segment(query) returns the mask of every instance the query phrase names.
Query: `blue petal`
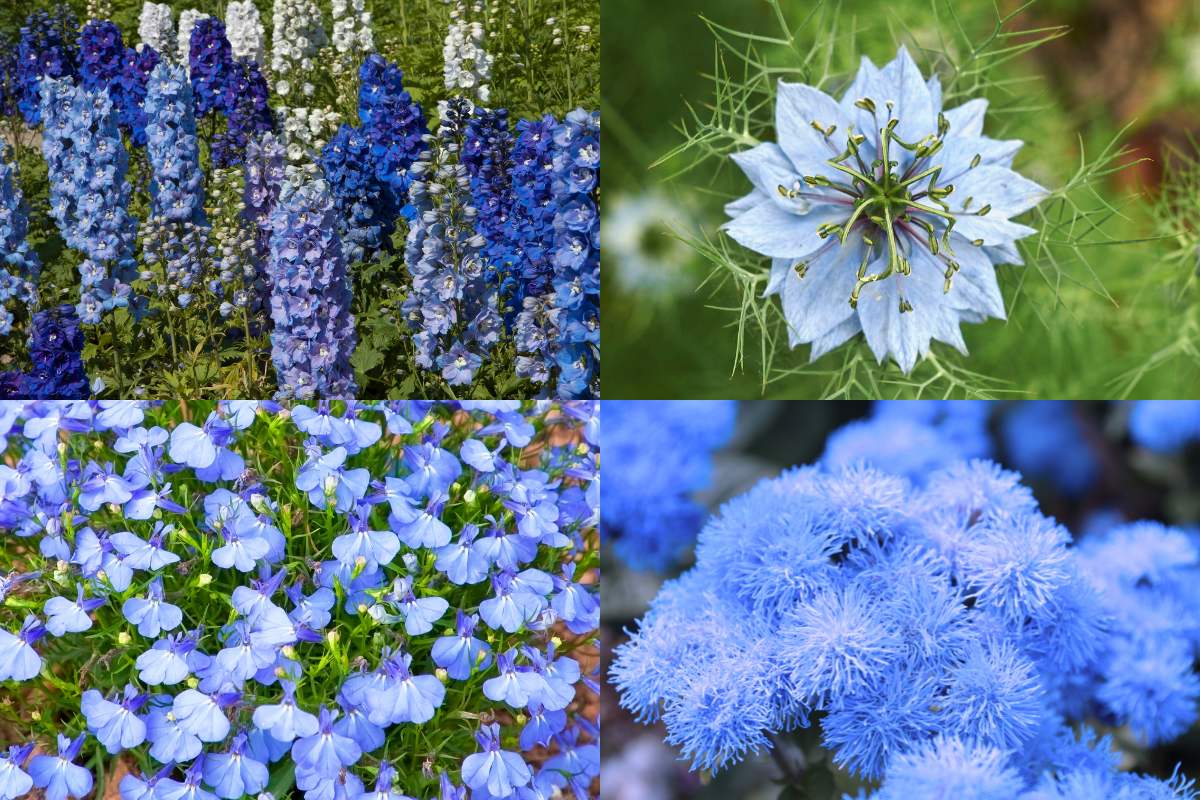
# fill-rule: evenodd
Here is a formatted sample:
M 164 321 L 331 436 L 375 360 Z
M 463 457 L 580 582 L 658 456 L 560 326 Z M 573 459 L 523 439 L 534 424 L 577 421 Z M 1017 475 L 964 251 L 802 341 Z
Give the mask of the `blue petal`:
M 819 249 L 826 242 L 817 235 L 817 230 L 822 224 L 844 220 L 848 216 L 847 212 L 837 207 L 825 205 L 817 206 L 806 215 L 796 215 L 783 211 L 773 202 L 765 202 L 725 224 L 723 228 L 735 241 L 752 250 L 775 258 L 801 258 Z

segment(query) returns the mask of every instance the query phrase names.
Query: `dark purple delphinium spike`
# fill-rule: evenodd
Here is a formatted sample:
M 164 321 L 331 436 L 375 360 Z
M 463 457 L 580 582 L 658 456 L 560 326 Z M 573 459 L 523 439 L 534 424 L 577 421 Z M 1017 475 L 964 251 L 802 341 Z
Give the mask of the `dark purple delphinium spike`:
M 140 49 L 126 48 L 120 74 L 110 85 L 109 92 L 115 99 L 119 126 L 130 135 L 132 143 L 136 146 L 144 146 L 146 142 L 146 131 L 147 118 L 144 107 L 150 75 L 161 59 L 160 54 L 153 48 L 144 44 Z
M 196 22 L 191 33 L 189 61 L 196 116 L 200 117 L 214 110 L 226 115 L 230 114 L 234 97 L 228 89 L 229 83 L 237 78 L 237 66 L 233 59 L 231 46 L 226 36 L 224 23 L 219 19 L 212 17 L 205 17 Z
M 109 89 L 111 84 L 122 72 L 125 53 L 125 49 L 120 30 L 112 21 L 94 19 L 87 22 L 80 33 L 78 39 L 80 59 L 80 75 L 83 87 L 90 91 Z
M 499 287 L 502 314 L 510 326 L 518 309 L 510 300 L 516 294 L 517 280 L 510 269 L 517 260 L 510 240 L 508 223 L 514 201 L 511 174 L 512 137 L 508 127 L 508 113 L 506 109 L 492 110 L 476 107 L 467 123 L 461 161 L 467 168 L 470 179 L 473 204 L 477 211 L 476 229 L 486 240 L 483 253 L 487 278 Z
M 78 28 L 78 21 L 68 6 L 61 4 L 52 13 L 42 10 L 31 13 L 21 29 L 17 55 L 15 87 L 18 107 L 27 124 L 36 125 L 41 122 L 41 97 L 38 84 L 42 77 L 75 77 L 78 73 L 74 43 L 75 32 Z
M 32 369 L 24 376 L 21 389 L 23 396 L 32 399 L 86 399 L 89 395 L 89 386 L 82 359 L 84 340 L 74 306 L 63 305 L 56 308 L 34 313 L 29 346 Z
M 363 130 L 371 143 L 371 156 L 377 178 L 391 189 L 396 208 L 403 209 L 407 203 L 408 187 L 411 180 L 407 172 L 423 151 L 423 138 L 428 132 L 422 108 L 403 87 L 403 70 L 376 54 L 371 54 L 360 67 L 359 115 Z
M 228 110 L 227 130 L 215 136 L 212 146 L 212 154 L 214 166 L 221 168 L 242 164 L 249 141 L 258 134 L 275 131 L 274 118 L 269 105 L 269 89 L 257 63 L 251 62 L 234 62 L 231 68 L 231 78 L 226 83 L 221 104 Z

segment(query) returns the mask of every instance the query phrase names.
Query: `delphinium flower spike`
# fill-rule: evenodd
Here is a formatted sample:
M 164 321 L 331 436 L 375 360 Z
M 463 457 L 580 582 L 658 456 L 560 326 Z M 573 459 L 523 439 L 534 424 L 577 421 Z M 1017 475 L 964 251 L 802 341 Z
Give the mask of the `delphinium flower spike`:
M 174 35 L 174 27 L 171 9 L 169 5 L 156 3 L 146 0 L 143 5 L 139 15 L 138 36 L 142 43 L 161 54 L 174 54 L 176 50 Z
M 0 145 L 0 337 L 7 337 L 12 331 L 14 301 L 32 309 L 36 307 L 38 298 L 37 281 L 41 271 L 41 263 L 36 251 L 30 248 L 27 240 L 29 212 L 18 182 L 11 149 Z
M 260 64 L 264 62 L 264 29 L 257 6 L 252 0 L 232 0 L 227 7 L 225 20 L 226 34 L 230 43 L 232 54 L 236 59 L 252 61 Z
M 982 134 L 987 101 L 979 99 L 943 111 L 939 79 L 926 80 L 903 47 L 893 61 L 879 69 L 865 57 L 853 82 L 838 101 L 814 87 L 779 81 L 776 99 L 776 142 L 766 142 L 732 157 L 755 186 L 751 193 L 725 208 L 733 219 L 724 226 L 730 236 L 744 247 L 773 258 L 767 295 L 780 294 L 791 346 L 812 344 L 811 357 L 816 358 L 862 332 L 879 362 L 891 357 L 905 374 L 911 371 L 936 338 L 966 352 L 959 324 L 1006 316 L 995 274 L 996 263 L 1022 264 L 1015 242 L 1036 232 L 1012 220 L 1047 196 L 1046 190 L 1010 169 L 1021 142 L 993 140 Z
M 44 78 L 72 78 L 78 75 L 77 55 L 74 46 L 79 25 L 72 11 L 64 4 L 57 4 L 53 11 L 39 10 L 31 13 L 20 30 L 15 81 L 18 98 L 17 103 L 23 118 L 28 125 L 38 125 L 42 120 L 42 96 L 40 92 L 40 81 Z

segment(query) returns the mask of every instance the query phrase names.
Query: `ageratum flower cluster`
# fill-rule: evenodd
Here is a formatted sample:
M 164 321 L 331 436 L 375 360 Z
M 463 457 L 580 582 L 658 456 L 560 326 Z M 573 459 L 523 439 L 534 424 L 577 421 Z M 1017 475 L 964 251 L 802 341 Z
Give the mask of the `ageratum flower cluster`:
M 37 280 L 41 270 L 41 262 L 36 252 L 30 248 L 27 240 L 29 212 L 19 185 L 10 148 L 0 145 L 0 337 L 7 337 L 12 332 L 13 304 L 18 303 L 30 309 L 36 307 L 38 299 Z
M 882 782 L 871 800 L 923 797 L 968 797 L 985 800 L 1097 797 L 1195 797 L 1188 780 L 1165 781 L 1117 772 L 1118 753 L 1087 724 L 1092 718 L 1129 729 L 1143 744 L 1169 740 L 1196 722 L 1200 682 L 1192 667 L 1200 647 L 1194 600 L 1199 550 L 1196 535 L 1146 522 L 1118 528 L 1077 548 L 1068 530 L 1042 514 L 1020 476 L 985 460 L 950 462 L 927 474 L 922 486 L 872 467 L 817 464 L 788 470 L 725 504 L 700 533 L 696 567 L 663 587 L 630 642 L 619 647 L 612 672 L 624 706 L 644 721 L 660 720 L 693 769 L 717 771 L 774 745 L 777 737 L 802 728 L 816 728 L 834 763 L 863 779 Z
M 308 406 L 238 401 L 203 407 L 153 404 L 118 401 L 95 403 L 11 403 L 0 406 L 7 465 L 0 467 L 0 534 L 9 539 L 0 560 L 0 679 L 16 697 L 41 697 L 36 715 L 6 703 L 0 714 L 22 738 L 0 756 L 0 797 L 17 797 L 40 788 L 49 800 L 118 792 L 123 800 L 260 796 L 263 791 L 307 798 L 547 798 L 568 792 L 586 798 L 598 772 L 598 722 L 580 711 L 594 704 L 598 686 L 577 652 L 592 647 L 599 618 L 594 529 L 599 511 L 596 407 L 590 404 L 450 403 L 409 402 Z M 129 769 L 118 780 L 109 765 L 117 755 Z
M 713 453 L 729 442 L 738 408 L 734 401 L 609 401 L 605 403 L 608 421 L 604 442 L 608 472 L 605 476 L 605 500 L 602 510 L 602 533 L 609 550 L 632 568 L 662 571 L 670 567 L 694 541 L 706 515 L 694 495 L 710 487 Z
M 767 295 L 780 294 L 791 346 L 809 343 L 813 360 L 862 332 L 879 363 L 891 357 L 905 374 L 929 351 L 931 340 L 943 341 L 966 353 L 959 323 L 1006 317 L 994 265 L 1023 263 L 1015 242 L 1036 232 L 1011 220 L 1047 197 L 1047 191 L 1010 169 L 1022 142 L 993 140 L 982 134 L 987 101 L 979 98 L 943 112 L 940 79 L 927 80 L 903 47 L 894 60 L 880 69 L 865 57 L 855 79 L 839 101 L 811 86 L 779 82 L 776 100 L 776 142 L 765 142 L 732 157 L 753 184 L 751 193 L 727 206 L 727 234 L 748 249 L 773 258 Z
M 100 322 L 103 313 L 125 306 L 135 317 L 144 313 L 145 299 L 134 294 L 132 284 L 139 276 L 133 253 L 138 221 L 127 212 L 131 186 L 126 180 L 128 157 L 117 126 L 117 116 L 106 92 L 91 93 L 69 81 L 46 78 L 41 81 L 43 130 L 42 149 L 49 171 L 51 212 L 67 245 L 85 255 L 78 268 L 81 276 L 81 298 L 78 308 L 79 317 L 86 325 Z
M 296 186 L 286 182 L 270 218 L 271 227 L 269 272 L 271 285 L 270 312 L 274 325 L 271 335 L 273 361 L 276 369 L 280 398 L 353 397 L 356 387 L 350 359 L 356 340 L 352 303 L 351 279 L 347 270 L 328 187 L 321 179 Z

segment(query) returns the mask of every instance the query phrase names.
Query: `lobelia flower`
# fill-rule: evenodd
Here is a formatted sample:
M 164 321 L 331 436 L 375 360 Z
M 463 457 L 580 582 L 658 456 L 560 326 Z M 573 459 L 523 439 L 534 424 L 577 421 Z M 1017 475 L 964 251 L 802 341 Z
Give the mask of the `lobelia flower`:
M 316 716 L 299 708 L 296 704 L 294 696 L 295 684 L 290 681 L 281 681 L 284 696 L 279 704 L 264 704 L 255 709 L 253 719 L 255 726 L 270 733 L 277 741 L 289 743 L 300 737 L 314 736 L 319 730 L 318 720 Z
M 356 343 L 354 319 L 350 312 L 352 294 L 328 186 L 322 179 L 295 186 L 287 183 L 272 214 L 269 270 L 272 276 L 271 316 L 275 326 L 271 334 L 272 356 L 279 382 L 278 398 L 340 397 L 352 395 L 356 390 L 350 358 Z
M 219 753 L 210 753 L 205 756 L 203 766 L 205 782 L 212 787 L 218 797 L 234 800 L 249 795 L 255 795 L 266 788 L 270 778 L 267 765 L 254 758 L 248 750 L 248 740 L 245 731 L 240 731 L 231 741 L 227 752 Z
M 943 341 L 965 352 L 959 324 L 1006 316 L 995 274 L 996 263 L 1022 264 L 1015 242 L 1036 231 L 1010 221 L 1048 196 L 1046 190 L 1010 169 L 1021 142 L 993 140 L 982 135 L 986 100 L 977 99 L 943 112 L 938 78 L 926 82 L 904 48 L 882 70 L 864 58 L 856 78 L 839 101 L 810 86 L 779 82 L 776 103 L 776 142 L 766 142 L 732 157 L 755 186 L 750 194 L 727 206 L 726 232 L 744 247 L 773 258 L 766 295 L 781 295 L 791 346 L 809 342 L 813 360 L 862 332 L 879 362 L 891 357 L 905 374 L 929 351 L 931 340 Z
M 87 721 L 88 728 L 105 747 L 111 755 L 139 745 L 146 739 L 147 725 L 136 713 L 150 698 L 146 695 L 141 695 L 133 685 L 126 684 L 123 698 L 118 702 L 107 700 L 98 690 L 90 689 L 83 692 L 81 702 L 81 710 Z
M 65 800 L 69 797 L 82 798 L 90 792 L 93 786 L 92 774 L 86 768 L 74 764 L 87 734 L 81 734 L 72 740 L 60 733 L 57 737 L 58 756 L 43 754 L 32 757 L 29 766 L 29 773 L 35 786 L 44 790 L 46 800 Z
M 226 9 L 225 26 L 232 53 L 235 58 L 259 63 L 263 63 L 264 53 L 263 35 L 264 31 L 259 12 L 254 0 L 232 0 Z
M 174 37 L 174 28 L 172 14 L 169 4 L 160 4 L 145 0 L 139 15 L 138 32 L 139 38 L 144 45 L 162 54 L 172 54 L 178 52 Z
M 501 749 L 499 726 L 494 723 L 481 727 L 475 736 L 482 750 L 465 758 L 462 765 L 462 781 L 473 790 L 484 791 L 499 797 L 510 796 L 517 788 L 527 785 L 533 777 L 528 766 L 519 754 Z
M 105 604 L 105 598 L 84 598 L 84 584 L 76 583 L 77 596 L 74 603 L 61 596 L 55 596 L 46 601 L 44 608 L 46 619 L 45 629 L 52 635 L 60 637 L 68 633 L 84 632 L 93 626 L 89 613 Z
M 442 636 L 434 642 L 431 653 L 435 663 L 446 670 L 450 678 L 457 680 L 467 680 L 475 667 L 485 671 L 491 664 L 491 648 L 486 642 L 475 637 L 474 633 L 479 621 L 478 615 L 466 615 L 461 609 L 456 612 L 456 636 Z
M 34 749 L 33 743 L 24 745 L 11 745 L 6 752 L 0 753 L 0 800 L 15 800 L 26 795 L 33 786 L 32 778 L 22 767 L 25 763 Z
M 25 681 L 37 676 L 41 670 L 42 659 L 33 646 L 47 631 L 39 622 L 36 617 L 31 614 L 26 616 L 21 628 L 16 634 L 0 629 L 0 681 Z
M 403 794 L 392 786 L 395 778 L 395 771 L 388 761 L 382 761 L 378 770 L 374 792 L 365 792 L 358 797 L 364 800 L 413 800 L 413 798 Z
M 333 715 L 327 707 L 322 706 L 319 711 L 318 723 L 319 727 L 317 732 L 309 736 L 298 738 L 292 745 L 291 753 L 296 765 L 297 774 L 305 773 L 329 779 L 335 778 L 342 768 L 351 766 L 357 762 L 362 754 L 361 749 L 354 740 L 333 732 Z
M 209 658 L 197 649 L 197 636 L 189 634 L 173 634 L 155 642 L 151 649 L 140 654 L 135 663 L 139 671 L 139 679 L 149 685 L 173 685 L 184 681 L 192 672 L 199 672 L 207 667 Z
M 182 624 L 182 612 L 179 607 L 165 601 L 161 578 L 155 577 L 149 585 L 147 598 L 132 597 L 126 600 L 122 607 L 122 613 L 129 622 L 135 624 L 140 634 L 148 638 L 155 638 L 163 631 L 169 631 Z

